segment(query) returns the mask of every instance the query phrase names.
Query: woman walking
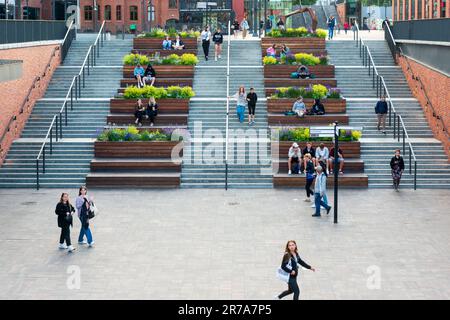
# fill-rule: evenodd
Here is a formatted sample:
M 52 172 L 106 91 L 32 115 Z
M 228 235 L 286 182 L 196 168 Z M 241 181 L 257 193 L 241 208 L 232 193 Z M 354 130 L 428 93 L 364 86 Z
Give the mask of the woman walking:
M 257 95 L 254 91 L 254 88 L 252 87 L 247 95 L 248 111 L 249 111 L 248 118 L 248 125 L 250 125 L 254 124 L 255 120 L 255 112 L 257 100 Z
M 205 26 L 205 27 L 201 34 L 202 43 L 203 51 L 205 56 L 205 60 L 208 61 L 208 59 L 210 43 L 211 34 L 208 26 Z
M 79 188 L 79 194 L 76 200 L 76 206 L 79 219 L 80 219 L 81 225 L 80 233 L 78 239 L 78 244 L 88 244 L 91 248 L 94 243 L 89 225 L 89 211 L 91 203 L 88 199 L 87 194 L 87 189 L 84 185 Z M 87 242 L 84 241 L 84 235 L 87 239 Z
M 215 61 L 217 61 L 217 59 L 221 59 L 222 46 L 223 40 L 223 35 L 222 35 L 220 27 L 219 26 L 213 36 L 213 41 L 215 45 Z
M 245 39 L 247 35 L 247 31 L 249 30 L 249 26 L 248 22 L 245 17 L 244 17 L 241 23 L 242 34 L 242 38 Z
M 238 20 L 236 19 L 233 23 L 233 30 L 235 40 L 237 38 L 240 27 Z
M 69 195 L 66 193 L 62 193 L 60 200 L 56 207 L 55 212 L 57 216 L 58 227 L 61 228 L 61 232 L 59 244 L 59 249 L 68 249 L 69 253 L 73 252 L 73 251 L 77 249 L 72 246 L 70 236 L 70 226 L 73 226 L 73 213 L 75 213 L 74 207 L 70 204 L 69 199 Z
M 315 272 L 315 269 L 302 260 L 299 255 L 297 245 L 293 239 L 287 242 L 284 255 L 282 260 L 281 267 L 286 273 L 289 273 L 288 289 L 280 294 L 275 298 L 280 299 L 290 294 L 294 293 L 293 300 L 299 300 L 300 290 L 297 281 L 298 270 L 299 268 L 299 263 L 303 267 L 312 271 Z
M 393 185 L 394 189 L 398 192 L 400 190 L 398 190 L 401 178 L 403 172 L 405 167 L 403 158 L 400 154 L 400 149 L 396 149 L 394 157 L 393 156 L 390 162 L 391 170 L 391 171 L 393 179 Z
M 311 158 L 311 154 L 307 152 L 304 156 L 305 169 L 306 177 L 306 182 L 305 186 L 306 194 L 305 202 L 311 202 L 310 195 L 314 195 L 314 191 L 310 189 L 312 188 L 311 187 L 315 177 L 314 174 L 315 171 L 314 164 Z
M 244 86 L 240 86 L 238 91 L 235 95 L 230 97 L 231 98 L 235 98 L 237 101 L 237 105 L 236 110 L 238 118 L 240 123 L 243 123 L 244 119 L 244 114 L 247 103 L 247 97 L 245 93 L 245 89 Z

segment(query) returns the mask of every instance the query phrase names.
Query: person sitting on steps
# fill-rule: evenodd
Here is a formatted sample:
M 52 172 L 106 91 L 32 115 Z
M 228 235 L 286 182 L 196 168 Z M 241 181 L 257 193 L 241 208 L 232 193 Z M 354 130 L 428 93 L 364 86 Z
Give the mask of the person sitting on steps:
M 293 112 L 299 117 L 304 117 L 304 116 L 306 113 L 306 106 L 304 102 L 303 103 L 303 98 L 301 95 L 294 103 L 292 109 Z
M 156 72 L 150 63 L 149 63 L 144 73 L 143 81 L 144 87 L 148 81 L 152 81 L 151 82 L 150 86 L 153 86 L 156 79 Z
M 144 86 L 143 80 L 142 79 L 144 75 L 144 70 L 140 64 L 138 64 L 134 69 L 134 77 L 137 81 L 137 87 L 140 88 Z
M 158 111 L 158 106 L 154 97 L 150 97 L 148 103 L 146 113 L 146 118 L 149 119 L 150 119 L 150 126 L 154 126 L 154 121 L 157 115 Z
M 172 48 L 172 42 L 169 37 L 170 36 L 166 35 L 164 40 L 163 41 L 162 46 L 164 51 L 165 50 L 171 50 Z
M 183 50 L 185 47 L 184 43 L 181 39 L 179 35 L 176 35 L 176 37 L 175 41 L 172 42 L 172 46 L 174 50 Z
M 308 113 L 308 115 L 324 115 L 325 113 L 325 108 L 323 104 L 321 103 L 320 99 L 315 99 L 314 105 L 311 108 Z
M 141 99 L 138 99 L 136 105 L 135 110 L 135 114 L 134 114 L 136 119 L 135 122 L 138 126 L 142 126 L 142 121 L 143 117 L 145 114 L 145 107 L 143 104 Z
M 266 50 L 266 55 L 272 57 L 276 57 L 276 44 L 274 44 Z
M 301 152 L 301 150 L 298 144 L 294 142 L 290 148 L 288 152 L 288 174 L 291 175 L 292 173 L 297 174 L 299 174 L 300 170 Z
M 329 154 L 329 158 L 327 161 L 330 174 L 333 174 L 334 162 L 335 161 L 334 154 L 335 150 L 333 146 L 330 151 Z M 343 174 L 344 160 L 343 153 L 341 149 L 342 148 L 338 148 L 338 154 L 339 172 L 341 174 Z

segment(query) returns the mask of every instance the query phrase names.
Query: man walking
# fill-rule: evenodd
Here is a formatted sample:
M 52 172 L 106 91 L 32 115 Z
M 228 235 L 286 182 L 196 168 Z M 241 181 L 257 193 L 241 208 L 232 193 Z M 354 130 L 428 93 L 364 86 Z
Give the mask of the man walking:
M 315 214 L 311 215 L 314 217 L 319 217 L 321 216 L 320 211 L 320 207 L 322 206 L 327 210 L 327 214 L 329 214 L 331 207 L 322 200 L 324 195 L 326 191 L 326 183 L 327 177 L 323 173 L 323 169 L 321 166 L 317 166 L 316 169 L 317 174 L 315 180 L 314 194 L 315 198 Z
M 328 28 L 328 40 L 331 40 L 333 37 L 334 30 L 336 22 L 335 17 L 331 15 L 328 20 L 327 22 Z
M 378 101 L 375 107 L 375 112 L 377 116 L 378 123 L 377 124 L 377 128 L 379 132 L 382 128 L 382 134 L 386 134 L 385 126 L 386 118 L 388 111 L 388 104 L 387 104 L 385 95 L 382 95 L 380 101 Z

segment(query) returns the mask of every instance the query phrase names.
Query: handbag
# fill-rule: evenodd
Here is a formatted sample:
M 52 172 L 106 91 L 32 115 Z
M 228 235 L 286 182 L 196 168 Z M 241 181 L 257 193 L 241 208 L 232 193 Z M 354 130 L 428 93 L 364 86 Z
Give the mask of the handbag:
M 95 205 L 94 202 L 91 201 L 90 203 L 90 207 L 88 213 L 88 217 L 89 219 L 93 219 L 98 213 L 98 209 Z
M 277 278 L 284 282 L 288 283 L 289 281 L 290 273 L 287 272 L 280 267 L 276 270 L 276 274 Z M 287 263 L 287 268 L 291 269 L 292 271 L 292 261 L 290 257 L 288 264 Z

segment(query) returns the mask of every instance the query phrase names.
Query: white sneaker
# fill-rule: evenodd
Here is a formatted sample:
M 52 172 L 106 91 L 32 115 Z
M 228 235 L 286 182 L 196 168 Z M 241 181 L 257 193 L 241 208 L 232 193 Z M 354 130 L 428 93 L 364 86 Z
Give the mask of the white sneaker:
M 215 59 L 216 62 L 218 60 L 216 56 Z
M 303 201 L 306 202 L 311 202 L 311 199 L 309 198 L 307 198 Z
M 92 246 L 96 243 L 93 241 L 87 245 L 90 247 L 94 247 Z
M 87 241 L 83 240 L 83 241 L 77 243 L 81 245 L 87 244 Z
M 218 55 L 218 58 L 221 59 L 221 55 Z
M 67 249 L 67 245 L 63 243 L 64 244 L 59 244 L 58 248 L 61 249 Z
M 288 175 L 291 175 L 292 173 L 292 171 L 290 169 L 288 172 Z
M 273 300 L 280 300 L 279 295 L 277 295 L 273 297 Z
M 71 245 L 71 246 L 68 247 L 68 252 L 71 253 L 77 249 Z

